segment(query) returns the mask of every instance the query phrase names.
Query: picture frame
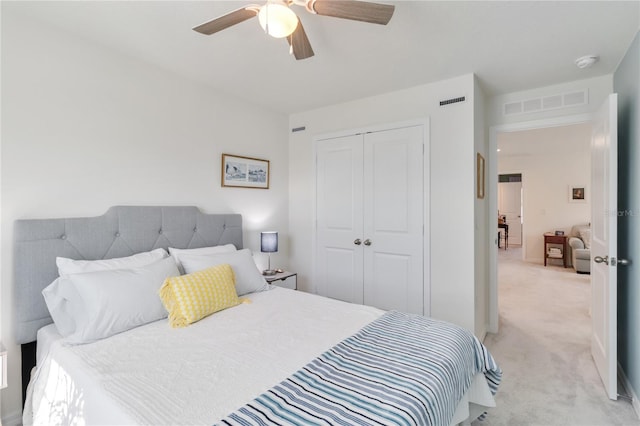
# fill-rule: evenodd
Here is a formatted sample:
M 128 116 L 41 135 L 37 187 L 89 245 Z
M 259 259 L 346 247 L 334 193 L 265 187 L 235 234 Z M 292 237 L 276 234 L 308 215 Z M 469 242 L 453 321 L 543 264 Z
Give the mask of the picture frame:
M 477 162 L 476 160 L 477 174 L 476 178 L 477 184 L 477 199 L 484 199 L 485 195 L 485 160 L 483 156 L 479 153 L 477 153 Z
M 269 160 L 255 158 L 222 153 L 221 166 L 221 187 L 228 187 L 253 188 L 262 189 L 269 189 L 270 175 L 270 164 Z
M 586 185 L 569 185 L 568 196 L 569 202 L 574 203 L 587 203 L 587 189 Z

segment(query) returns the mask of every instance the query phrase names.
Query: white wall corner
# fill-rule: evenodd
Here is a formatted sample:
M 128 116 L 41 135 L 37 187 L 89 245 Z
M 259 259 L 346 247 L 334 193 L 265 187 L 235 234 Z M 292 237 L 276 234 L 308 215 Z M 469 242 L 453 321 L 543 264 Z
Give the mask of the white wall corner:
M 14 410 L 14 412 L 8 415 L 1 418 L 0 421 L 1 421 L 0 426 L 21 426 L 22 424 L 22 419 L 21 412 L 15 412 Z
M 636 392 L 633 388 L 624 371 L 618 362 L 618 376 L 620 380 L 621 378 L 622 385 L 624 389 L 627 394 L 631 399 L 631 403 L 635 413 L 640 420 L 640 401 Z

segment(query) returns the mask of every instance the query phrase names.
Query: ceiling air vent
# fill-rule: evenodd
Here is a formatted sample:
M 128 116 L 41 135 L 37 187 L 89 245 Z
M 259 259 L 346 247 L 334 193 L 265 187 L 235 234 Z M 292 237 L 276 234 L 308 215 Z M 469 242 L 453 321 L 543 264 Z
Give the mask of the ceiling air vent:
M 527 113 L 536 112 L 542 110 L 542 101 L 541 97 L 536 99 L 532 99 L 524 101 L 523 102 L 523 113 Z
M 588 102 L 588 89 L 569 92 L 537 98 L 532 98 L 503 104 L 503 115 L 510 116 L 558 109 L 586 105 Z
M 463 96 L 461 97 L 459 97 L 441 101 L 439 103 L 440 106 L 443 106 L 455 103 L 464 102 L 466 98 Z
M 566 106 L 570 106 L 583 105 L 587 103 L 586 98 L 587 93 L 586 90 L 583 91 L 569 93 L 565 93 L 563 96 L 564 104 Z
M 544 109 L 551 109 L 563 107 L 562 106 L 563 99 L 561 95 L 556 95 L 554 96 L 549 96 L 542 98 L 543 108 Z
M 511 115 L 518 114 L 522 113 L 522 102 L 515 102 L 511 103 L 508 103 L 504 105 L 504 115 Z

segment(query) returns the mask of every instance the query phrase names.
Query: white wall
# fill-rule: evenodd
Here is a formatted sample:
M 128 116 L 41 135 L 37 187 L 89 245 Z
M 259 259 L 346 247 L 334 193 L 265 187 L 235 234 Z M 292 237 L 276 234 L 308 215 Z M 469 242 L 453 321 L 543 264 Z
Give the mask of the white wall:
M 485 96 L 476 80 L 474 102 L 474 152 L 481 154 L 485 160 L 484 179 L 484 199 L 477 198 L 477 180 L 476 184 L 476 193 L 474 210 L 475 220 L 474 236 L 475 258 L 475 287 L 474 291 L 475 305 L 475 333 L 481 340 L 485 336 L 488 328 L 489 272 L 489 248 L 493 242 L 493 227 L 489 227 L 489 219 L 488 174 L 489 170 L 488 165 L 489 158 L 488 151 L 488 141 L 486 137 L 486 132 L 484 112 L 485 108 Z
M 525 260 L 540 263 L 544 262 L 543 233 L 563 229 L 567 234 L 573 225 L 590 222 L 590 204 L 569 202 L 568 190 L 570 185 L 587 185 L 587 199 L 590 195 L 590 159 L 591 123 L 498 134 L 498 145 L 503 149 L 498 155 L 498 174 L 523 173 L 523 215 L 524 225 L 523 244 Z
M 474 214 L 475 181 L 474 116 L 474 76 L 470 74 L 444 81 L 292 115 L 290 121 L 290 128 L 306 126 L 306 131 L 291 133 L 289 150 L 290 160 L 289 173 L 290 204 L 289 209 L 291 244 L 290 259 L 291 267 L 298 272 L 299 284 L 305 290 L 315 292 L 315 285 L 312 280 L 313 252 L 315 177 L 313 142 L 315 136 L 344 130 L 430 117 L 430 195 L 431 280 L 431 316 L 448 320 L 475 331 L 474 296 Z M 466 102 L 440 107 L 438 101 L 466 95 Z
M 640 73 L 640 32 L 639 30 L 614 75 L 614 87 L 618 95 L 618 200 L 619 204 L 618 221 L 618 257 L 633 260 L 629 266 L 618 268 L 618 360 L 622 370 L 623 382 L 628 393 L 634 397 L 634 406 L 636 413 L 640 418 L 640 351 L 640 284 L 640 241 L 638 237 L 640 233 L 640 192 L 637 185 L 640 180 L 640 83 L 638 77 Z
M 284 268 L 288 253 L 288 187 L 287 117 L 217 94 L 209 89 L 128 57 L 122 56 L 51 27 L 29 21 L 7 11 L 2 12 L 2 145 L 1 149 L 2 219 L 1 302 L 2 340 L 9 350 L 9 387 L 2 391 L 2 415 L 6 424 L 20 415 L 20 354 L 13 338 L 12 273 L 12 228 L 15 219 L 101 215 L 111 205 L 196 205 L 206 212 L 234 212 L 244 215 L 245 247 L 259 250 L 259 230 L 277 229 L 283 238 L 273 263 Z M 220 165 L 222 152 L 271 159 L 271 190 L 227 188 L 220 187 Z

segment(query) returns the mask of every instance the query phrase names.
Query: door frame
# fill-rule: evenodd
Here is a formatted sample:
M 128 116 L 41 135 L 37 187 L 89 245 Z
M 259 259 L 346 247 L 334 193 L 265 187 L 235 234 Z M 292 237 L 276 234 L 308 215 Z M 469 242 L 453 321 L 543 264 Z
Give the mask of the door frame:
M 424 315 L 429 316 L 431 312 L 431 296 L 430 292 L 431 272 L 430 264 L 431 260 L 430 241 L 430 166 L 430 116 L 417 118 L 394 122 L 374 124 L 331 132 L 322 133 L 313 136 L 313 183 L 312 212 L 312 259 L 311 266 L 313 283 L 317 275 L 317 205 L 316 201 L 318 196 L 316 179 L 317 173 L 317 164 L 318 144 L 325 140 L 357 134 L 361 134 L 417 126 L 423 126 L 423 186 L 425 193 L 423 200 L 423 283 Z M 314 293 L 318 293 L 318 286 L 314 283 Z
M 565 126 L 593 122 L 594 113 L 571 115 L 536 120 L 489 126 L 489 163 L 487 180 L 488 186 L 488 196 L 489 212 L 488 216 L 489 224 L 497 224 L 498 216 L 497 211 L 498 207 L 497 202 L 498 177 L 497 162 L 497 134 Z M 487 248 L 489 252 L 489 292 L 488 321 L 487 330 L 491 333 L 498 333 L 499 327 L 498 287 L 497 278 L 497 243 L 495 239 L 489 239 Z

